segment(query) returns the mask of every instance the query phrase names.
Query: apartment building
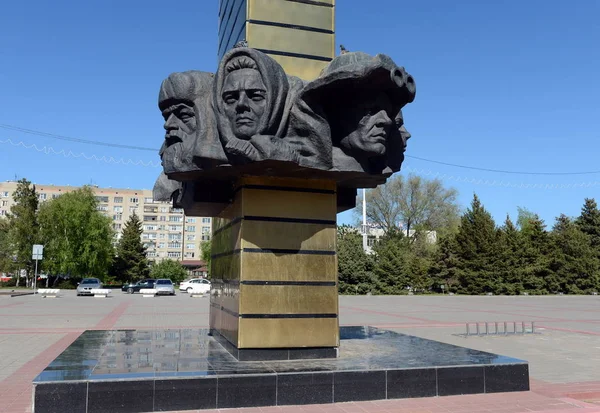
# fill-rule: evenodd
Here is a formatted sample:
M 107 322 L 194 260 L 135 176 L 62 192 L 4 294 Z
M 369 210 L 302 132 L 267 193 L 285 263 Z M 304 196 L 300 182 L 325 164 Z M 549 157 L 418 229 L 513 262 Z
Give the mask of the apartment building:
M 153 201 L 152 190 L 143 189 L 103 188 L 96 186 L 91 186 L 98 202 L 98 210 L 112 219 L 114 229 L 116 233 L 115 242 L 120 238 L 124 225 L 132 214 L 137 214 L 143 224 L 142 240 L 147 249 L 147 255 L 152 264 L 168 258 L 180 261 L 190 270 L 199 270 L 203 264 L 200 260 L 200 245 L 202 241 L 210 240 L 212 229 L 212 218 L 206 217 L 186 216 L 182 209 L 174 208 L 170 203 Z M 5 217 L 14 201 L 12 195 L 18 185 L 16 181 L 0 182 L 0 217 Z M 40 201 L 44 202 L 55 198 L 65 193 L 78 189 L 79 187 L 36 184 L 36 188 Z

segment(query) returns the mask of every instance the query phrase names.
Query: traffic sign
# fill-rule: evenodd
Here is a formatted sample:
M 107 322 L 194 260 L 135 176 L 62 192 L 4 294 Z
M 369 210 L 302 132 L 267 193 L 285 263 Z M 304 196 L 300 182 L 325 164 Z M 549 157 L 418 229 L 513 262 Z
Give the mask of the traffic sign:
M 44 246 L 43 245 L 35 244 L 33 245 L 32 254 L 32 259 L 37 260 L 41 260 L 43 257 L 43 250 Z

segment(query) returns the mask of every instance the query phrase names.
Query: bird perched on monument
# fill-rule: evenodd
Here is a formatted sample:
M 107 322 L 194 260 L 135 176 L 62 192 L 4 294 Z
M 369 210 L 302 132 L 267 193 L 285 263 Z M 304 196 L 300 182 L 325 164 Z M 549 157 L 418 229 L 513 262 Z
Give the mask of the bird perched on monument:
M 342 55 L 347 53 L 349 52 L 344 46 L 340 44 L 340 52 Z
M 244 39 L 238 42 L 234 45 L 234 48 L 247 47 L 248 47 L 248 42 Z

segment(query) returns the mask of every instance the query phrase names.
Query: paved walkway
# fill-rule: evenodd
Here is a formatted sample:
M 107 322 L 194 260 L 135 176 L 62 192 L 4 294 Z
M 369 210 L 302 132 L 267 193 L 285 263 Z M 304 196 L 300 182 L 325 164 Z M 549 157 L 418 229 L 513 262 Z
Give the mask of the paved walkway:
M 321 405 L 219 410 L 247 412 L 343 412 L 350 413 L 373 412 L 487 412 L 510 413 L 525 412 L 600 413 L 600 316 L 597 308 L 600 303 L 600 297 L 569 296 L 537 297 L 509 297 L 415 296 L 387 297 L 340 297 L 340 322 L 344 325 L 372 325 L 459 345 L 525 359 L 530 362 L 531 392 L 348 403 Z M 12 298 L 0 295 L 0 413 L 16 413 L 31 412 L 31 380 L 86 329 L 139 328 L 207 328 L 208 312 L 208 299 L 191 299 L 184 294 L 174 297 L 144 298 L 139 295 L 127 295 L 115 290 L 115 297 L 108 299 L 77 297 L 71 291 L 56 299 L 27 296 Z M 467 321 L 534 321 L 542 334 L 504 337 L 462 337 Z

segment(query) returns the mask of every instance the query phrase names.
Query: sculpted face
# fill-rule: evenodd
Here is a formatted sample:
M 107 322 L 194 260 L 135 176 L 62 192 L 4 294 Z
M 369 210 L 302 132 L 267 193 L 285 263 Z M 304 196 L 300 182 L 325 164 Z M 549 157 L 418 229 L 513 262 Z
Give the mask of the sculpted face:
M 387 142 L 392 126 L 392 122 L 388 114 L 392 111 L 392 104 L 386 93 L 380 93 L 373 99 L 365 99 L 350 106 L 346 113 L 348 124 L 355 125 L 352 132 L 345 137 L 340 142 L 340 147 L 348 154 L 357 158 L 368 158 L 379 157 L 385 155 L 387 150 Z
M 395 126 L 398 130 L 401 138 L 402 140 L 403 147 L 403 151 L 406 151 L 408 138 L 409 140 L 411 136 L 411 135 L 405 127 L 404 124 L 404 120 L 402 111 L 401 109 L 397 115 L 396 114 L 395 121 Z
M 224 83 L 222 95 L 226 115 L 231 125 L 234 135 L 240 139 L 248 140 L 253 136 L 259 133 L 259 128 L 262 118 L 266 115 L 265 111 L 267 102 L 266 101 L 267 92 L 266 87 L 262 80 L 259 72 L 254 69 L 239 69 L 228 74 Z
M 164 125 L 165 133 L 165 141 L 161 153 L 174 151 L 185 142 L 190 142 L 194 139 L 198 126 L 195 112 L 193 107 L 181 102 L 175 102 L 161 112 L 165 121 Z

